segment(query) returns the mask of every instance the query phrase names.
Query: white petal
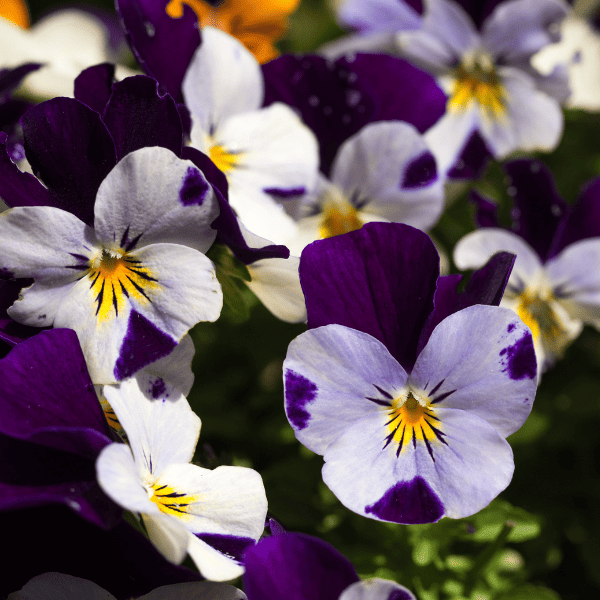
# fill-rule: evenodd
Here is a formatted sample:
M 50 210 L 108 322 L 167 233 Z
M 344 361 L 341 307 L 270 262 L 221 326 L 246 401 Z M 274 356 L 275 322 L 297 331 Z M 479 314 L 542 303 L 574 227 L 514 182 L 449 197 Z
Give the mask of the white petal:
M 395 582 L 378 578 L 373 578 L 356 582 L 352 584 L 340 595 L 339 600 L 390 600 L 390 598 L 394 600 L 416 600 L 415 596 L 406 588 L 400 585 Z
M 137 240 L 136 249 L 155 243 L 171 243 L 185 245 L 205 253 L 216 238 L 216 232 L 210 225 L 218 215 L 219 209 L 213 189 L 199 169 L 190 161 L 180 159 L 168 149 L 156 147 L 138 149 L 124 157 L 112 170 L 100 185 L 95 206 L 95 232 L 102 243 L 125 250 Z
M 372 398 L 387 404 L 405 384 L 407 376 L 404 370 L 379 341 L 365 333 L 337 325 L 330 325 L 306 331 L 291 342 L 283 368 L 284 372 L 286 413 L 299 441 L 316 453 L 323 454 L 333 440 L 358 420 L 370 414 L 381 412 L 382 404 L 368 399 Z M 380 392 L 375 386 L 379 386 L 385 393 Z
M 427 344 L 418 357 L 409 380 L 418 389 L 423 390 L 435 408 L 455 408 L 468 411 L 487 421 L 504 437 L 519 429 L 530 413 L 537 387 L 536 364 L 531 334 L 528 328 L 513 311 L 502 307 L 475 305 L 457 312 L 444 319 L 434 330 Z
M 188 548 L 190 537 L 190 533 L 175 519 L 167 515 L 161 514 L 152 514 L 144 513 L 142 516 L 149 538 L 160 553 L 169 561 L 175 564 L 180 564 L 185 557 Z
M 96 461 L 96 468 L 98 483 L 105 493 L 118 504 L 127 510 L 139 513 L 158 513 L 158 507 L 149 498 L 140 473 L 139 465 L 135 463 L 131 451 L 127 445 L 119 443 L 114 443 L 103 448 Z
M 23 324 L 38 327 L 45 327 L 53 325 L 57 311 L 62 303 L 68 296 L 76 282 L 72 282 L 65 285 L 54 285 L 50 283 L 45 284 L 41 283 L 35 283 L 31 286 L 22 290 L 19 298 L 7 311 L 11 318 Z
M 348 198 L 358 198 L 367 203 L 367 210 L 372 213 L 381 214 L 386 220 L 405 223 L 423 229 L 433 226 L 437 221 L 443 209 L 444 195 L 443 187 L 437 180 L 417 189 L 411 189 L 403 186 L 404 177 L 408 167 L 417 159 L 430 151 L 422 135 L 411 124 L 391 121 L 370 124 L 364 127 L 355 135 L 344 142 L 337 154 L 332 169 L 332 182 L 340 187 Z
M 247 596 L 240 590 L 230 585 L 205 581 L 206 582 L 196 582 L 184 583 L 162 586 L 139 598 L 138 600 L 247 600 Z
M 482 266 L 497 252 L 506 251 L 517 255 L 509 281 L 510 285 L 518 287 L 528 283 L 538 276 L 543 268 L 539 256 L 520 236 L 506 230 L 494 228 L 483 228 L 465 235 L 455 246 L 453 258 L 456 265 L 460 270 L 476 269 Z
M 196 565 L 202 576 L 211 581 L 228 581 L 240 576 L 244 573 L 244 568 L 235 561 L 229 558 L 192 534 L 188 531 L 188 545 L 187 550 L 190 556 Z
M 264 91 L 264 84 L 260 66 L 252 54 L 237 39 L 218 29 L 206 25 L 202 30 L 202 42 L 192 59 L 183 82 L 183 92 L 186 104 L 195 120 L 199 121 L 203 130 L 207 134 L 219 127 L 223 121 L 234 115 L 258 109 L 262 103 Z
M 83 600 L 115 600 L 113 595 L 91 581 L 65 574 L 53 572 L 49 572 L 37 576 L 30 580 L 18 592 L 10 593 L 7 600 Z
M 165 485 L 177 492 L 187 494 L 184 512 L 177 515 L 186 528 L 194 533 L 207 533 L 258 539 L 263 532 L 267 508 L 267 501 L 261 476 L 253 469 L 229 466 L 222 466 L 212 470 L 202 468 L 192 464 L 171 464 L 164 469 L 155 483 L 156 488 Z
M 194 374 L 192 370 L 192 362 L 195 352 L 194 345 L 189 335 L 185 335 L 172 352 L 165 357 L 158 360 L 148 365 L 144 370 L 145 371 L 156 378 L 162 379 L 166 384 L 171 385 L 178 389 L 186 398 L 192 387 L 194 380 Z M 154 385 L 161 385 L 158 382 Z
M 340 0 L 334 4 L 338 19 L 345 27 L 369 32 L 382 31 L 396 31 L 417 28 L 421 23 L 421 18 L 412 7 L 404 3 L 397 2 L 397 0 Z
M 181 394 L 155 397 L 141 389 L 137 379 L 133 378 L 122 381 L 118 386 L 104 386 L 104 393 L 126 432 L 137 464 L 157 477 L 172 463 L 187 463 L 192 459 L 200 432 L 200 420 L 191 409 L 185 397 Z

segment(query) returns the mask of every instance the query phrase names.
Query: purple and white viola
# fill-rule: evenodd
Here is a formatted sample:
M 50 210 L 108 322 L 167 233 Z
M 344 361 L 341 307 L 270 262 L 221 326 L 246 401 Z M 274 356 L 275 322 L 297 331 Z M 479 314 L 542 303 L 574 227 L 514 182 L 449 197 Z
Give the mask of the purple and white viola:
M 540 372 L 547 370 L 563 355 L 566 348 L 581 332 L 585 323 L 600 329 L 600 196 L 600 186 L 597 180 L 589 183 L 574 206 L 570 208 L 557 192 L 551 172 L 539 161 L 520 160 L 505 164 L 515 202 L 513 230 L 501 228 L 495 216 L 488 213 L 492 206 L 484 198 L 477 198 L 480 208 L 480 224 L 485 226 L 467 235 L 458 242 L 454 251 L 454 261 L 460 269 L 477 268 L 496 252 L 505 251 L 514 253 L 517 257 L 502 304 L 515 311 L 532 332 Z M 487 206 L 488 216 L 484 215 Z
M 291 342 L 284 365 L 285 411 L 299 441 L 324 458 L 323 479 L 343 504 L 355 512 L 374 519 L 403 523 L 429 523 L 446 516 L 459 519 L 481 510 L 510 483 L 514 467 L 511 449 L 505 438 L 521 427 L 529 414 L 536 391 L 536 364 L 531 333 L 515 314 L 498 306 L 513 259 L 501 254 L 473 276 L 463 295 L 456 292 L 457 276 L 439 277 L 439 258 L 427 234 L 402 224 L 371 223 L 352 233 L 313 243 L 304 250 L 300 266 L 301 283 L 306 297 L 309 330 Z

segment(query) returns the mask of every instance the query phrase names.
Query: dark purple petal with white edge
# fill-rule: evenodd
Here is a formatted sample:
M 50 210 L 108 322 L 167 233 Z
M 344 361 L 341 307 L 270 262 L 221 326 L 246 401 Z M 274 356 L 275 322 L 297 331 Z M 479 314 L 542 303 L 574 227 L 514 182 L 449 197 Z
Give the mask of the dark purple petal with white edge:
M 423 133 L 435 124 L 446 111 L 447 97 L 431 75 L 402 59 L 382 54 L 358 54 L 354 56 L 340 59 L 336 62 L 341 66 L 345 65 L 363 85 L 375 102 L 375 112 L 372 121 L 400 120 L 410 123 Z
M 434 300 L 434 309 L 429 316 L 419 339 L 418 352 L 425 346 L 432 332 L 439 323 L 452 314 L 470 306 L 478 304 L 499 306 L 507 284 L 516 258 L 514 254 L 507 252 L 499 252 L 490 258 L 484 266 L 473 272 L 463 292 L 458 292 L 457 287 L 462 279 L 462 275 L 455 275 L 443 276 L 438 279 Z
M 235 560 L 241 564 L 245 553 L 248 549 L 257 542 L 252 538 L 239 537 L 228 535 L 204 533 L 194 535 L 223 554 Z
M 163 96 L 159 95 L 157 82 L 150 77 L 139 75 L 122 80 L 114 84 L 110 98 L 104 112 L 103 121 L 114 139 L 118 161 L 127 154 L 143 147 L 159 146 L 169 149 L 179 157 L 181 153 L 182 139 L 182 126 L 176 104 L 172 97 L 167 94 Z
M 77 100 L 69 98 L 60 97 L 42 103 L 34 107 L 23 116 L 21 120 L 25 141 L 25 152 L 34 172 L 48 188 L 55 200 L 54 205 L 73 214 L 87 224 L 93 227 L 94 213 L 94 204 L 98 187 L 116 163 L 115 148 L 112 138 L 97 113 Z
M 418 524 L 434 522 L 440 519 L 444 514 L 444 507 L 439 498 L 422 477 L 417 476 L 413 480 L 400 482 L 389 489 L 381 499 L 365 508 L 365 512 L 380 520 L 406 524 Z
M 245 561 L 244 589 L 249 600 L 280 600 L 284 597 L 288 600 L 337 600 L 344 589 L 359 579 L 351 563 L 331 545 L 315 537 L 297 533 L 286 533 L 272 537 L 264 538 L 246 552 Z
M 214 189 L 220 208 L 219 215 L 212 225 L 217 231 L 217 242 L 227 245 L 236 257 L 245 264 L 250 264 L 258 260 L 268 258 L 289 258 L 289 251 L 284 245 L 270 245 L 260 248 L 253 248 L 248 245 L 242 234 L 235 214 L 228 201 L 228 184 L 225 176 L 214 164 L 207 155 L 194 148 L 187 146 L 182 149 L 182 159 L 191 161 L 200 169 Z
M 341 144 L 349 137 L 357 132 L 372 119 L 375 112 L 375 104 L 361 78 L 354 72 L 346 59 L 334 61 L 315 55 L 295 56 L 285 55 L 262 65 L 265 87 L 264 105 L 268 106 L 275 102 L 284 102 L 297 110 L 305 124 L 315 133 L 319 142 L 321 170 L 328 175 L 333 160 Z
M 0 282 L 0 339 L 12 346 L 13 346 L 41 332 L 39 327 L 31 327 L 18 323 L 8 316 L 7 309 L 18 299 L 20 292 L 23 287 L 27 287 L 34 282 L 30 279 L 21 279 L 13 280 L 7 279 Z
M 103 114 L 107 103 L 112 92 L 112 85 L 115 80 L 114 76 L 115 66 L 109 63 L 103 63 L 88 68 L 81 72 L 74 82 L 74 97 L 101 115 Z
M 7 150 L 7 135 L 0 131 L 0 196 L 9 207 L 24 206 L 57 206 L 57 203 L 48 190 L 32 175 L 28 173 L 21 172 L 17 166 L 12 162 Z
M 439 271 L 439 257 L 429 237 L 421 231 L 403 224 L 389 223 L 369 223 L 359 230 L 340 236 L 314 242 L 304 249 L 300 263 L 300 280 L 306 300 L 309 329 L 331 324 L 339 324 L 367 333 L 379 340 L 407 371 L 411 371 L 416 355 L 419 336 L 429 314 L 433 309 L 433 298 Z
M 425 186 L 435 181 L 437 177 L 436 162 L 434 157 L 431 153 L 427 151 L 410 162 L 406 167 L 400 187 L 405 188 L 417 188 Z
M 570 207 L 570 211 L 563 221 L 553 242 L 549 258 L 555 256 L 568 246 L 581 240 L 600 236 L 600 177 L 586 183 L 576 203 Z
M 509 179 L 509 193 L 514 196 L 513 221 L 513 231 L 525 240 L 538 254 L 543 263 L 549 258 L 552 242 L 563 219 L 568 211 L 568 206 L 558 192 L 551 171 L 539 160 L 522 159 L 508 162 L 504 167 Z
M 102 448 L 111 442 L 110 432 L 89 376 L 84 358 L 76 334 L 69 329 L 54 329 L 43 332 L 17 345 L 0 363 L 0 380 L 3 388 L 0 397 L 2 401 L 0 432 L 9 436 L 27 440 L 60 450 L 74 452 L 83 456 L 95 458 Z
M 465 145 L 455 163 L 450 169 L 447 174 L 450 179 L 477 179 L 481 177 L 485 169 L 489 163 L 492 155 L 485 142 L 478 131 L 474 131 L 470 135 Z
M 0 462 L 0 511 L 20 509 L 51 504 L 64 504 L 81 517 L 100 527 L 107 528 L 116 525 L 122 516 L 122 510 L 101 491 L 96 480 L 95 459 L 14 438 L 0 434 L 0 453 L 5 457 L 18 457 L 18 463 L 13 460 L 5 460 Z
M 127 331 L 114 370 L 114 375 L 118 381 L 131 376 L 147 365 L 169 354 L 177 346 L 177 341 L 159 329 L 148 319 L 133 309 L 129 316 Z
M 475 205 L 475 219 L 476 225 L 480 228 L 491 227 L 496 228 L 500 227 L 498 216 L 498 205 L 476 191 L 472 191 L 471 194 L 470 199 Z
M 3 573 L 0 583 L 0 597 L 19 589 L 31 578 L 44 572 L 53 571 L 72 575 L 93 581 L 119 598 L 136 598 L 162 585 L 201 580 L 201 576 L 186 568 L 173 565 L 163 558 L 148 539 L 124 521 L 107 531 L 84 521 L 65 508 L 52 506 L 26 510 L 0 513 L 0 528 L 11 542 L 11 549 L 3 559 Z M 32 544 L 31 540 L 40 536 L 41 531 L 44 540 L 51 544 L 51 553 L 47 543 Z
M 27 63 L 12 69 L 0 69 L 0 100 L 5 100 L 14 90 L 28 74 L 38 69 L 43 65 L 35 63 Z
M 139 63 L 149 75 L 155 78 L 165 90 L 177 101 L 182 101 L 181 86 L 192 56 L 202 41 L 197 16 L 188 5 L 182 4 L 183 12 L 181 18 L 173 19 L 165 11 L 169 0 L 117 0 L 116 7 L 128 40 Z

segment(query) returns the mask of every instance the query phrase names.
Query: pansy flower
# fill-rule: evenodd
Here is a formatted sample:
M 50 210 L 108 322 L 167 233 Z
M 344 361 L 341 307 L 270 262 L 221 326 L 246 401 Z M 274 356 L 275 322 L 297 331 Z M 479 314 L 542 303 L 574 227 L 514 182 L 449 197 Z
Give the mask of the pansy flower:
M 246 570 L 244 577 L 244 588 L 249 600 L 279 600 L 284 597 L 290 600 L 415 600 L 415 596 L 405 587 L 392 581 L 375 578 L 361 581 L 351 563 L 331 545 L 315 537 L 297 533 L 281 533 L 261 540 L 253 547 L 248 550 L 245 556 Z
M 598 181 L 589 182 L 575 205 L 571 209 L 557 192 L 551 172 L 538 160 L 518 160 L 505 165 L 515 202 L 513 230 L 500 227 L 488 201 L 479 197 L 481 228 L 467 235 L 458 242 L 454 251 L 454 261 L 460 269 L 477 268 L 497 251 L 509 251 L 517 256 L 502 305 L 514 310 L 532 331 L 540 372 L 548 369 L 564 352 L 566 348 L 580 333 L 585 323 L 600 328 L 600 271 L 598 267 L 600 254 L 600 191 Z
M 97 461 L 97 474 L 100 487 L 118 504 L 141 515 L 149 537 L 163 556 L 175 564 L 180 563 L 188 553 L 206 579 L 221 581 L 232 579 L 243 573 L 241 557 L 245 549 L 256 541 L 263 531 L 267 507 L 267 502 L 261 476 L 250 468 L 223 466 L 211 471 L 189 463 L 193 456 L 200 431 L 200 420 L 193 412 L 184 396 L 172 390 L 149 390 L 133 378 L 120 383 L 118 387 L 105 386 L 104 393 L 126 433 L 130 446 L 116 443 L 104 448 Z
M 291 342 L 284 365 L 285 411 L 299 441 L 324 458 L 323 480 L 345 506 L 369 518 L 402 523 L 430 523 L 443 517 L 462 518 L 482 509 L 509 484 L 514 468 L 511 449 L 505 438 L 521 426 L 529 414 L 536 391 L 536 365 L 531 333 L 512 311 L 491 305 L 500 301 L 512 260 L 501 254 L 473 277 L 463 295 L 456 294 L 457 276 L 438 277 L 438 255 L 429 238 L 420 231 L 401 224 L 369 223 L 358 231 L 313 243 L 303 251 L 299 275 L 306 298 L 309 330 Z
M 164 147 L 141 148 L 125 156 L 101 181 L 94 206 L 94 229 L 71 212 L 51 206 L 29 206 L 13 208 L 0 216 L 3 273 L 5 277 L 34 278 L 34 284 L 21 292 L 22 296 L 9 310 L 9 316 L 23 324 L 40 327 L 68 327 L 77 331 L 94 383 L 110 383 L 131 375 L 148 364 L 170 353 L 188 330 L 198 321 L 218 319 L 222 304 L 221 288 L 215 277 L 213 263 L 204 255 L 217 235 L 211 226 L 219 211 L 211 186 L 192 162 L 181 160 Z

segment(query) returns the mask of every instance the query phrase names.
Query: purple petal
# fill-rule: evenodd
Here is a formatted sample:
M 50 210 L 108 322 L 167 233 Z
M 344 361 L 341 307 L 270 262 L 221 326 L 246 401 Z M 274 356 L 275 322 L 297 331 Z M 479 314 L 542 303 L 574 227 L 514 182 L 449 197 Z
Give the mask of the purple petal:
M 14 91 L 14 90 L 28 74 L 40 68 L 43 65 L 35 63 L 27 63 L 12 69 L 0 69 L 0 100 L 4 99 Z
M 111 441 L 110 433 L 87 370 L 86 364 L 76 334 L 70 329 L 54 329 L 45 331 L 17 345 L 0 363 L 0 379 L 2 383 L 0 432 L 6 435 L 45 445 L 55 449 L 72 452 L 88 457 L 95 458 L 102 448 Z
M 538 254 L 543 263 L 549 258 L 553 239 L 563 218 L 568 210 L 567 204 L 558 193 L 552 173 L 544 164 L 537 160 L 522 159 L 509 162 L 504 166 L 510 181 L 508 190 L 514 192 L 513 231 L 523 238 Z
M 201 38 L 197 16 L 188 5 L 183 4 L 183 16 L 179 19 L 174 19 L 167 15 L 165 8 L 169 2 L 165 0 L 117 0 L 116 7 L 119 14 L 129 42 L 139 63 L 150 76 L 154 77 L 169 94 L 177 101 L 182 101 L 181 85 L 192 56 L 200 44 Z
M 362 331 L 378 339 L 409 373 L 416 357 L 419 337 L 429 314 L 433 309 L 433 297 L 439 273 L 439 257 L 429 237 L 421 231 L 403 224 L 387 223 L 370 223 L 357 231 L 312 243 L 302 253 L 300 264 L 300 279 L 306 300 L 309 328 L 332 324 L 338 324 Z
M 428 150 L 407 165 L 402 182 L 400 187 L 405 188 L 419 188 L 430 184 L 437 179 L 436 161 L 433 155 Z
M 262 66 L 265 84 L 265 94 L 264 105 L 268 106 L 274 102 L 284 102 L 297 110 L 305 123 L 317 136 L 320 148 L 321 170 L 328 174 L 338 149 L 343 142 L 372 120 L 375 110 L 375 104 L 361 78 L 354 71 L 345 58 L 334 62 L 315 55 L 296 56 L 284 55 Z
M 271 245 L 256 249 L 249 247 L 240 230 L 238 221 L 228 201 L 228 185 L 225 176 L 205 154 L 192 147 L 183 147 L 181 157 L 185 160 L 191 160 L 203 173 L 214 189 L 220 206 L 220 215 L 211 225 L 218 231 L 217 242 L 227 245 L 238 259 L 246 264 L 250 264 L 258 260 L 266 258 L 289 258 L 289 251 L 285 246 L 277 245 Z
M 452 179 L 477 179 L 481 177 L 485 169 L 489 163 L 492 155 L 478 131 L 474 131 L 469 138 L 455 163 L 448 172 L 448 177 Z
M 54 205 L 73 214 L 89 225 L 93 226 L 95 198 L 98 188 L 108 173 L 116 163 L 114 143 L 108 131 L 97 113 L 77 100 L 60 97 L 42 103 L 34 107 L 21 118 L 24 135 L 26 156 L 33 170 L 49 189 L 55 200 Z
M 22 206 L 56 206 L 57 204 L 49 192 L 35 177 L 28 173 L 21 172 L 16 165 L 12 162 L 7 150 L 7 137 L 5 133 L 0 133 L 0 196 L 9 207 Z
M 535 379 L 537 375 L 537 365 L 531 332 L 527 331 L 523 336 L 512 345 L 504 348 L 500 353 L 504 360 L 504 370 L 512 380 Z
M 478 29 L 481 29 L 482 25 L 485 20 L 493 11 L 496 7 L 498 5 L 506 0 L 455 0 L 456 3 L 460 5 L 471 18 Z
M 332 546 L 315 537 L 296 533 L 285 533 L 274 537 L 264 538 L 246 552 L 245 559 L 246 572 L 244 576 L 244 588 L 249 600 L 320 600 L 337 600 L 344 589 L 359 579 L 351 563 Z
M 127 78 L 113 85 L 112 93 L 104 112 L 103 121 L 114 139 L 118 161 L 127 154 L 144 147 L 160 146 L 168 149 L 180 157 L 182 142 L 182 126 L 176 104 L 170 95 L 159 96 L 157 82 L 150 77 L 139 75 Z
M 112 85 L 115 80 L 114 75 L 115 69 L 114 65 L 107 63 L 103 63 L 88 68 L 81 72 L 74 82 L 74 97 L 101 115 L 103 114 L 107 103 L 112 92 Z
M 72 575 L 93 581 L 119 598 L 138 597 L 162 585 L 200 580 L 201 576 L 185 568 L 172 565 L 161 556 L 149 540 L 123 521 L 108 531 L 86 522 L 62 507 L 44 507 L 33 509 L 0 513 L 0 527 L 7 539 L 11 539 L 11 547 L 3 559 L 3 572 L 0 584 L 0 596 L 4 597 L 9 593 L 19 589 L 31 578 L 44 572 L 53 571 Z M 41 543 L 31 543 L 36 539 Z
M 0 339 L 12 346 L 16 345 L 24 340 L 40 333 L 41 329 L 36 327 L 31 327 L 18 323 L 8 316 L 7 310 L 18 298 L 20 292 L 23 287 L 27 287 L 33 283 L 33 279 L 0 280 Z
M 587 183 L 584 187 L 578 200 L 571 208 L 570 212 L 564 220 L 553 243 L 549 258 L 556 255 L 569 245 L 581 240 L 594 237 L 600 237 L 600 178 L 596 178 Z
M 208 544 L 223 554 L 241 563 L 246 551 L 255 544 L 255 540 L 252 538 L 239 537 L 228 535 L 204 533 L 202 534 L 194 534 L 200 539 Z
M 475 221 L 479 228 L 490 227 L 499 228 L 500 226 L 498 216 L 498 205 L 476 191 L 471 192 L 470 200 L 474 203 L 476 208 Z
M 430 315 L 422 331 L 418 346 L 418 354 L 423 349 L 436 326 L 448 316 L 463 309 L 476 304 L 499 306 L 516 258 L 514 254 L 506 252 L 501 252 L 496 254 L 481 268 L 473 272 L 463 292 L 458 292 L 457 287 L 462 279 L 462 275 L 451 275 L 438 278 L 434 300 L 434 310 Z
M 445 112 L 447 98 L 432 76 L 402 59 L 382 54 L 358 54 L 352 58 L 339 60 L 340 65 L 346 65 L 365 87 L 375 101 L 375 112 L 372 121 L 400 120 L 412 124 L 422 133 L 434 125 Z
M 422 477 L 417 476 L 410 481 L 400 482 L 388 490 L 382 498 L 372 505 L 366 507 L 365 512 L 373 515 L 379 519 L 396 523 L 411 524 L 419 524 L 435 522 L 444 515 L 444 507 L 441 501 Z

